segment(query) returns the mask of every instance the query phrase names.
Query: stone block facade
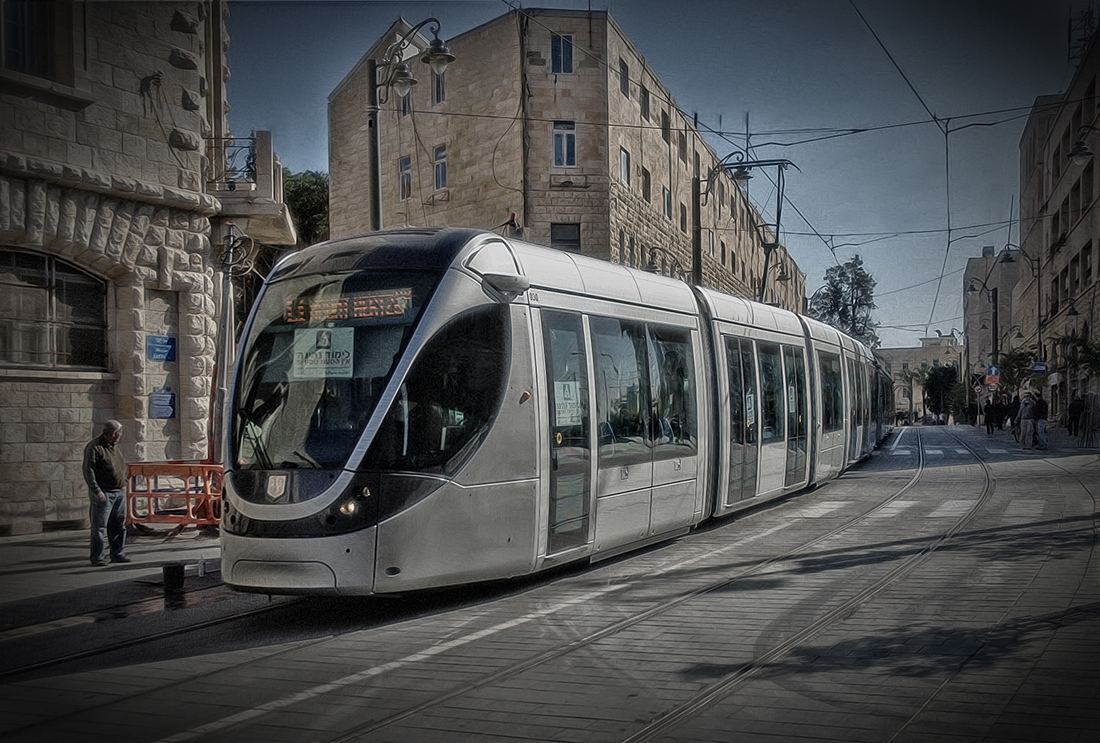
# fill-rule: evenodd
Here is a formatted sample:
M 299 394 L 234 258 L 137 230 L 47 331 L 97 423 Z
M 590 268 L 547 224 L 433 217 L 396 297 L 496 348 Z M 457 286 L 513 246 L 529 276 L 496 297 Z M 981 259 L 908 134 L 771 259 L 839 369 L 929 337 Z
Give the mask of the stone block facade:
M 637 267 L 678 265 L 686 278 L 732 293 L 757 298 L 764 275 L 764 247 L 755 227 L 764 222 L 738 183 L 717 166 L 720 160 L 606 11 L 525 10 L 511 12 L 447 41 L 457 59 L 445 71 L 446 99 L 435 103 L 432 73 L 417 57 L 428 41 L 415 33 L 405 59 L 421 84 L 413 88 L 411 113 L 382 85 L 377 128 L 368 119 L 371 59 L 381 64 L 394 42 L 411 29 L 399 20 L 368 52 L 329 97 L 331 232 L 335 238 L 371 230 L 370 209 L 375 190 L 371 173 L 375 133 L 381 155 L 381 206 L 383 227 L 452 225 L 497 230 L 514 212 L 526 239 Z M 780 244 L 772 254 L 765 300 L 802 312 L 806 278 Z M 447 189 L 435 189 L 433 151 L 446 145 Z M 579 244 L 555 244 L 554 229 L 566 226 L 579 232 Z M 409 158 L 408 177 L 402 192 L 401 158 Z M 699 178 L 706 193 L 696 202 L 693 181 Z M 556 150 L 568 138 L 576 158 Z M 560 57 L 562 39 L 568 39 L 568 64 Z
M 221 203 L 205 191 L 203 138 L 225 135 L 225 3 L 209 2 L 54 3 L 61 28 L 58 69 L 3 67 L 0 77 L 0 243 L 0 291 L 16 298 L 0 306 L 0 534 L 19 534 L 86 523 L 88 498 L 80 471 L 83 447 L 110 417 L 124 424 L 123 452 L 127 461 L 205 458 L 208 450 L 208 422 L 218 320 L 220 275 L 216 270 L 211 243 Z M 175 393 L 173 417 L 153 409 L 152 393 L 163 390 Z M 150 337 L 173 338 L 175 360 L 150 352 Z M 71 280 L 85 288 L 80 302 L 67 294 Z M 43 296 L 54 308 L 35 314 Z

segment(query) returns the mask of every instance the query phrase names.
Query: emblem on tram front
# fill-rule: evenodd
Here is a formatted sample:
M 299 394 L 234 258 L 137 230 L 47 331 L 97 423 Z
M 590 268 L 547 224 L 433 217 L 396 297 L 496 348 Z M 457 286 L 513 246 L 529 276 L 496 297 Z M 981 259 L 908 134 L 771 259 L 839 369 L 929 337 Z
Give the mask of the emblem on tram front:
M 282 497 L 286 493 L 287 475 L 284 474 L 270 475 L 267 481 L 266 494 L 269 499 L 276 500 Z

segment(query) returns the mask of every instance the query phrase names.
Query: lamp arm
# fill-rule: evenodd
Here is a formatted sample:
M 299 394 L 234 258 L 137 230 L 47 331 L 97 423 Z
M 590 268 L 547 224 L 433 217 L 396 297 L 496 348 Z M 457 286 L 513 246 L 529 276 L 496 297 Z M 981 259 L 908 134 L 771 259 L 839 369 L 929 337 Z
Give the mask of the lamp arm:
M 432 17 L 424 20 L 412 27 L 397 40 L 388 46 L 381 60 L 378 64 L 378 78 L 374 82 L 376 89 L 382 92 L 377 103 L 382 106 L 388 102 L 390 87 L 399 62 L 403 59 L 402 52 L 411 44 L 411 40 L 414 34 L 427 25 L 431 24 L 430 30 L 434 38 L 438 41 L 442 23 L 437 19 Z

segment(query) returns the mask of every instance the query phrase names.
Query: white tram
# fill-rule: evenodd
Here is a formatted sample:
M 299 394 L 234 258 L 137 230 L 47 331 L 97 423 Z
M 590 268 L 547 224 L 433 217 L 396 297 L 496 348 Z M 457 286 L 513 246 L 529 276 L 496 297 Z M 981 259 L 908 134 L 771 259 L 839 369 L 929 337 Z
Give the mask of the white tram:
M 273 269 L 251 314 L 235 372 L 228 422 L 221 572 L 226 583 L 241 590 L 271 593 L 386 593 L 517 576 L 575 560 L 600 559 L 687 532 L 700 523 L 835 477 L 868 454 L 886 433 L 893 398 L 890 383 L 864 345 L 813 319 L 659 276 L 474 230 L 427 229 L 386 232 L 327 242 L 288 256 Z

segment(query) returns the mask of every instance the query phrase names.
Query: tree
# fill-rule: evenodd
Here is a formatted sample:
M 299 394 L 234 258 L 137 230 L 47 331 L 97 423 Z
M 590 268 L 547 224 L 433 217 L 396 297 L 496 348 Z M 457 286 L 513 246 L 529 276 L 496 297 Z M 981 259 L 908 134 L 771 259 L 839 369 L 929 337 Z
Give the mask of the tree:
M 284 167 L 284 200 L 288 207 L 297 227 L 300 247 L 329 239 L 329 177 L 327 173 L 309 171 L 293 174 Z
M 930 368 L 923 386 L 925 397 L 929 402 L 929 408 L 935 415 L 947 412 L 952 393 L 958 382 L 957 370 L 952 366 L 935 366 Z
M 815 293 L 809 302 L 808 311 L 811 316 L 834 327 L 863 342 L 871 348 L 876 348 L 882 343 L 876 332 L 878 325 L 872 318 L 871 313 L 877 306 L 874 301 L 874 289 L 877 283 L 864 269 L 862 259 L 857 255 L 846 263 L 829 268 L 825 274 L 825 285 Z
M 1023 348 L 1001 353 L 999 361 L 1000 369 L 1000 387 L 1002 391 L 1009 393 L 1017 391 L 1026 382 L 1032 378 L 1033 358 L 1033 353 Z

